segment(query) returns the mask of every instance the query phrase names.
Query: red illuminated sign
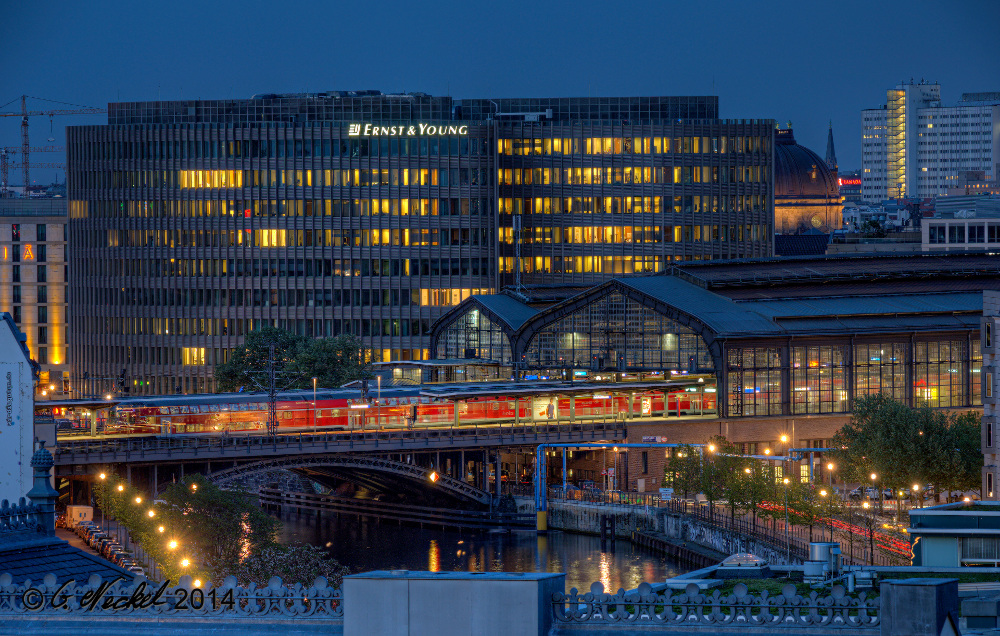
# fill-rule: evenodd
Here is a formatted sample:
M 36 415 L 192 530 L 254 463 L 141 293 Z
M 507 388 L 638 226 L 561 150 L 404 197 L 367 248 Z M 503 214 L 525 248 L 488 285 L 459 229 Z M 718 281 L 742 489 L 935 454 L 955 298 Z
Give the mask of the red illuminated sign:
M 840 178 L 838 180 L 840 186 L 850 185 L 854 185 L 858 186 L 862 184 L 862 180 L 859 178 L 847 178 L 849 179 Z

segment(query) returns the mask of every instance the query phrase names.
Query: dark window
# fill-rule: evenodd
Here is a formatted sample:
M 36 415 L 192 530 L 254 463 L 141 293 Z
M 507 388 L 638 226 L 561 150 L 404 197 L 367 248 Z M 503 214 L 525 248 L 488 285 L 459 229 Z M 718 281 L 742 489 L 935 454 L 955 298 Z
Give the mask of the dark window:
M 12 282 L 21 282 L 20 269 L 20 265 L 12 265 Z
M 46 224 L 38 224 L 36 227 L 36 241 L 46 241 Z
M 46 262 L 46 245 L 36 245 L 36 262 Z
M 985 242 L 985 228 L 983 224 L 970 224 L 968 227 L 968 242 L 973 243 L 981 243 Z
M 38 351 L 37 358 L 37 362 L 40 364 L 48 364 L 47 353 L 47 348 L 43 347 L 40 347 L 36 350 Z
M 37 282 L 47 282 L 47 274 L 45 265 L 37 265 Z
M 929 225 L 929 243 L 934 244 L 942 244 L 946 242 L 945 225 Z
M 47 296 L 47 287 L 43 285 L 37 286 L 37 301 L 39 304 L 48 303 Z
M 37 340 L 38 344 L 47 344 L 47 326 L 38 326 L 38 336 Z
M 20 242 L 20 228 L 19 224 L 12 224 L 11 229 L 12 234 L 11 238 L 13 242 Z
M 644 450 L 641 454 L 642 473 L 647 475 L 648 471 L 648 452 Z
M 965 225 L 950 225 L 948 228 L 948 243 L 965 243 Z
M 38 323 L 43 324 L 48 323 L 47 306 L 39 306 L 38 309 Z
M 13 290 L 12 295 L 13 296 L 12 303 L 16 304 L 21 302 L 21 288 L 18 284 L 12 287 Z

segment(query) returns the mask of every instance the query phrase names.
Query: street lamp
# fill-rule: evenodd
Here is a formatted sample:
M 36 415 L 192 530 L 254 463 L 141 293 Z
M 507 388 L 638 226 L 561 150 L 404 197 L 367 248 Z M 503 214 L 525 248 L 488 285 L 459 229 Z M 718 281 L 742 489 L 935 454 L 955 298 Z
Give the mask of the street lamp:
M 788 490 L 789 480 L 787 477 L 783 479 L 784 489 L 784 502 L 785 524 L 786 550 L 786 561 L 790 564 L 790 542 L 789 529 L 788 506 Z
M 870 510 L 871 513 L 867 522 L 869 533 L 869 563 L 872 567 L 874 563 L 873 532 L 874 528 L 874 507 L 867 502 L 862 503 L 865 510 Z
M 834 491 L 833 484 L 833 472 L 835 468 L 835 463 L 829 462 L 826 467 L 827 469 L 829 480 L 829 484 L 831 491 Z
M 873 484 L 873 488 L 875 489 L 878 496 L 879 504 L 879 511 L 881 514 L 882 508 L 882 494 L 879 488 L 876 486 L 877 474 L 873 472 L 870 476 Z
M 920 485 L 914 482 L 912 491 L 915 498 L 917 498 L 917 502 L 920 503 L 918 507 L 922 508 L 923 499 L 922 492 L 920 492 Z
M 830 508 L 827 502 L 828 491 L 824 489 L 820 490 L 821 497 L 823 497 L 823 508 L 829 516 Z M 830 537 L 830 541 L 833 542 L 833 531 L 832 518 L 828 516 L 827 518 L 828 522 Z

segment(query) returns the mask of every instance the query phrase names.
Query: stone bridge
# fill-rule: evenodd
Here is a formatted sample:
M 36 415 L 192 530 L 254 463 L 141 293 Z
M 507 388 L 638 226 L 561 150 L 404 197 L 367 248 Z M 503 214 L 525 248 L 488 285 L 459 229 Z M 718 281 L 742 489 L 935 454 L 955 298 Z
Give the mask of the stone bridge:
M 491 498 L 490 494 L 463 481 L 437 472 L 429 468 L 368 455 L 339 454 L 335 455 L 287 456 L 271 458 L 243 464 L 209 474 L 208 479 L 219 486 L 230 486 L 252 476 L 274 470 L 290 470 L 321 483 L 348 481 L 367 488 L 383 492 L 405 492 L 416 495 L 434 491 L 460 501 L 488 504 Z

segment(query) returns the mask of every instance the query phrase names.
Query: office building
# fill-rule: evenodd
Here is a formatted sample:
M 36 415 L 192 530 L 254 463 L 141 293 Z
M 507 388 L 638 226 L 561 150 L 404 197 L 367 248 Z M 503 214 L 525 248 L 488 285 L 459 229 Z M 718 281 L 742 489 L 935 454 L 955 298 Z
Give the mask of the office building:
M 68 128 L 68 182 L 72 252 L 71 346 L 77 378 L 90 377 L 83 393 L 104 392 L 108 378 L 124 377 L 132 392 L 211 391 L 213 367 L 253 329 L 266 323 L 311 336 L 358 334 L 374 360 L 420 360 L 429 357 L 429 325 L 447 309 L 474 294 L 490 293 L 507 285 L 593 283 L 628 274 L 662 271 L 671 261 L 770 256 L 773 242 L 773 120 L 719 120 L 717 97 L 643 97 L 464 100 L 418 94 L 390 95 L 372 91 L 292 95 L 264 95 L 244 100 L 110 103 L 107 125 Z
M 37 398 L 64 396 L 70 389 L 70 370 L 67 362 L 66 263 L 66 237 L 67 203 L 65 199 L 55 198 L 26 199 L 22 198 L 0 198 L 0 307 L 0 311 L 10 313 L 21 332 L 26 335 L 26 343 L 32 359 L 40 365 Z
M 940 84 L 904 82 L 887 91 L 886 103 L 879 108 L 863 110 L 862 171 L 862 197 L 869 203 L 891 198 L 913 197 L 924 198 L 944 194 L 962 180 L 967 172 L 982 172 L 988 182 L 997 179 L 1000 156 L 1000 93 L 964 93 L 956 105 L 942 104 Z

